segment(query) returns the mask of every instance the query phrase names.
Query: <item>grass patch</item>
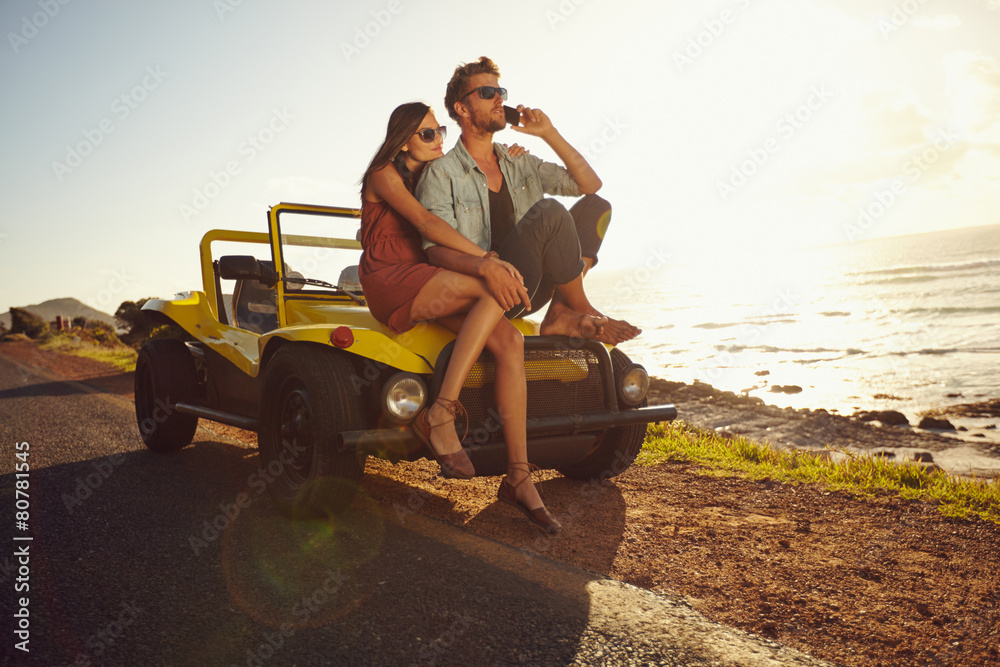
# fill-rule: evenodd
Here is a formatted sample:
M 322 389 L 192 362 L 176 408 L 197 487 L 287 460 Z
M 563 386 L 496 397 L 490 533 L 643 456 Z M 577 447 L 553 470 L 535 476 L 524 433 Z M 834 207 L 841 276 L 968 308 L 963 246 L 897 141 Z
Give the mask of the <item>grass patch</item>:
M 119 342 L 102 343 L 83 339 L 70 331 L 49 335 L 38 344 L 40 348 L 65 354 L 69 354 L 92 359 L 112 365 L 123 372 L 129 372 L 134 371 L 137 354 L 136 350 Z
M 893 492 L 906 499 L 936 502 L 943 515 L 961 518 L 974 516 L 1000 525 L 1000 480 L 969 479 L 926 468 L 911 462 L 896 463 L 881 457 L 840 452 L 848 457 L 841 461 L 835 461 L 822 454 L 780 451 L 742 438 L 727 440 L 712 432 L 695 428 L 681 421 L 668 424 L 651 424 L 648 428 L 645 442 L 637 460 L 638 465 L 654 465 L 668 461 L 690 462 L 706 467 L 710 473 L 734 473 L 750 479 L 772 479 L 782 482 L 819 484 L 831 490 L 840 490 L 864 497 L 873 497 L 881 492 Z

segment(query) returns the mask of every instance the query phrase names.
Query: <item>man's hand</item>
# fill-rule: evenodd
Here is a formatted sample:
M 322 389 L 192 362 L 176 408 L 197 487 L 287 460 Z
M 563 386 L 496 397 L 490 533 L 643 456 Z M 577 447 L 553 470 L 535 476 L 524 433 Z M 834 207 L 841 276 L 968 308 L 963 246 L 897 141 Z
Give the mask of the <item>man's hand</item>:
M 477 265 L 477 273 L 485 282 L 489 291 L 505 311 L 511 309 L 519 302 L 523 304 L 527 311 L 531 310 L 530 299 L 519 272 L 509 263 L 496 259 L 484 258 Z
M 517 109 L 521 116 L 521 125 L 517 126 L 510 126 L 512 130 L 546 139 L 555 129 L 551 121 L 547 115 L 539 109 L 534 109 L 526 107 L 522 105 L 518 105 Z
M 510 126 L 512 130 L 541 138 L 555 151 L 576 183 L 580 194 L 594 194 L 602 187 L 602 182 L 593 169 L 582 155 L 566 141 L 556 129 L 547 115 L 539 109 L 534 109 L 519 105 L 517 108 L 521 115 L 522 126 Z

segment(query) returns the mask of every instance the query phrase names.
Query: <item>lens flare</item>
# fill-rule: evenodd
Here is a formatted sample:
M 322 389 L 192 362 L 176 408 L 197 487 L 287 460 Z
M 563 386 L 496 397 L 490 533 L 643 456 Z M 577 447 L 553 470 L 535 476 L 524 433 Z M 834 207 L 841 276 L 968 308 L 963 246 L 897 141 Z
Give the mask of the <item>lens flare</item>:
M 369 495 L 359 490 L 355 500 L 343 513 L 318 520 L 294 520 L 282 516 L 265 497 L 239 514 L 225 532 L 222 542 L 222 565 L 230 597 L 235 604 L 258 622 L 271 626 L 296 629 L 321 626 L 343 616 L 361 604 L 371 593 L 370 587 L 373 577 L 364 577 L 364 570 L 378 555 L 383 545 L 385 530 L 384 521 Z

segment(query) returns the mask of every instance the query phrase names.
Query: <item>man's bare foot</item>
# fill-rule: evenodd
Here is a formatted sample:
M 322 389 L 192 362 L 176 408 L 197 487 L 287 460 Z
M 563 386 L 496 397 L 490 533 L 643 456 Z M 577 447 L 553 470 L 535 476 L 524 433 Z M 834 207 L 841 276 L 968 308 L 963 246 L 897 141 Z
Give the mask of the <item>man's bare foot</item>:
M 593 315 L 576 312 L 560 301 L 552 300 L 540 327 L 540 334 L 545 335 L 564 335 L 577 338 L 595 339 L 600 340 L 601 336 L 605 334 L 605 327 L 609 319 L 600 315 Z
M 640 329 L 623 320 L 618 320 L 606 317 L 607 321 L 603 328 L 603 333 L 595 338 L 599 341 L 611 345 L 617 345 L 621 343 L 634 338 L 641 333 Z

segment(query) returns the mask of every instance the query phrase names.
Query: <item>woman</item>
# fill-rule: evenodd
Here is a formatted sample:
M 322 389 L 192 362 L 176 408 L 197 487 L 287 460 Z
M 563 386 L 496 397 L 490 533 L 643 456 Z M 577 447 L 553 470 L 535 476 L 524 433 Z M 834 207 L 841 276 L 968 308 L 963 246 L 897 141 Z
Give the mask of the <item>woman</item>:
M 531 480 L 526 445 L 526 388 L 522 336 L 503 315 L 504 311 L 480 279 L 429 265 L 421 246 L 423 236 L 435 243 L 481 257 L 480 262 L 496 262 L 520 280 L 515 268 L 481 249 L 440 218 L 427 211 L 411 194 L 425 164 L 441 155 L 445 129 L 439 126 L 429 106 L 419 102 L 400 105 L 391 113 L 385 139 L 362 178 L 361 242 L 364 250 L 359 267 L 359 276 L 371 313 L 397 335 L 413 327 L 416 322 L 433 320 L 457 333 L 454 349 L 436 401 L 418 415 L 413 427 L 448 476 L 470 478 L 476 473 L 453 426 L 461 407 L 458 397 L 467 375 L 485 345 L 496 359 L 495 391 L 507 448 L 507 473 L 498 490 L 498 499 L 519 508 L 535 525 L 553 534 L 562 529 L 558 521 L 548 512 Z

